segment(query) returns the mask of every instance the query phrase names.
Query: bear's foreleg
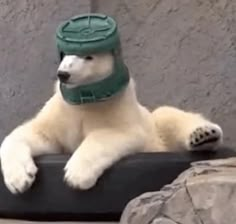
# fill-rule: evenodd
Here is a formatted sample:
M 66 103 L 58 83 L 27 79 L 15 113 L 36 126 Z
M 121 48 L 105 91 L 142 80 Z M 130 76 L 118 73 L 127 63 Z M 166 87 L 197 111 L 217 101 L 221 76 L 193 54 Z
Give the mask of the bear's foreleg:
M 183 149 L 196 151 L 197 150 L 212 149 L 216 149 L 218 145 L 222 143 L 223 139 L 223 132 L 220 126 L 210 121 L 200 114 L 189 112 L 184 111 L 174 107 L 164 106 L 153 111 L 152 115 L 155 123 L 157 136 L 160 136 L 166 146 L 170 150 L 179 150 Z
M 85 190 L 90 188 L 94 186 L 99 178 L 103 173 L 107 169 L 112 166 L 115 162 L 119 160 L 123 157 L 141 150 L 144 145 L 145 140 L 144 133 L 138 127 L 131 130 L 125 130 L 107 129 L 95 131 L 89 134 L 78 148 L 74 153 L 68 162 L 65 167 L 65 174 L 64 178 L 68 185 L 74 188 Z
M 55 153 L 59 151 L 59 146 L 54 135 L 54 131 L 58 129 L 56 123 L 55 125 L 56 120 L 54 116 L 50 116 L 44 111 L 37 117 L 21 125 L 16 128 L 7 136 L 6 136 L 1 145 L 0 151 L 1 167 L 5 184 L 10 191 L 15 194 L 24 192 L 31 186 L 34 181 L 37 172 L 37 168 L 32 157 L 44 154 Z M 49 107 L 48 112 L 53 113 Z

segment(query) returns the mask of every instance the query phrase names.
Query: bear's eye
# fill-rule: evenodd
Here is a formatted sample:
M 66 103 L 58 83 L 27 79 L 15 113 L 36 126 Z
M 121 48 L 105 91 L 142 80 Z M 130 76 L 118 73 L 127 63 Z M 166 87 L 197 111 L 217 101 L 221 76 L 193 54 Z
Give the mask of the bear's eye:
M 93 60 L 93 57 L 91 56 L 87 56 L 86 55 L 85 60 Z

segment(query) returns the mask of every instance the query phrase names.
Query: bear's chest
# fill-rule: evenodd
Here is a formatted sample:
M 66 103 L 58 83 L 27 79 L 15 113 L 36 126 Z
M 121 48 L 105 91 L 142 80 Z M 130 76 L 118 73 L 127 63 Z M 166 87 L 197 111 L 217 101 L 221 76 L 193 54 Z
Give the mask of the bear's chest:
M 78 147 L 80 145 L 84 138 L 83 136 L 82 125 L 82 121 L 79 117 L 71 116 L 72 117 L 68 117 L 67 122 L 68 123 L 63 126 L 63 134 L 61 137 L 61 142 L 63 145 L 64 151 L 69 152 L 74 152 Z

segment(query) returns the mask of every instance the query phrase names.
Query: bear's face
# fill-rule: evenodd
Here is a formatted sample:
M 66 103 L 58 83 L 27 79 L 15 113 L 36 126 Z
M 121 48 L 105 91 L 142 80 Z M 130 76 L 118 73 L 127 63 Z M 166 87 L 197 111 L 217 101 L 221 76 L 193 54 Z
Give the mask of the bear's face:
M 114 56 L 110 53 L 102 53 L 98 54 L 90 55 L 84 57 L 80 57 L 75 55 L 66 55 L 62 60 L 58 68 L 57 75 L 60 81 L 71 87 L 79 85 L 87 84 L 104 79 L 105 78 L 111 74 L 113 70 L 114 60 Z

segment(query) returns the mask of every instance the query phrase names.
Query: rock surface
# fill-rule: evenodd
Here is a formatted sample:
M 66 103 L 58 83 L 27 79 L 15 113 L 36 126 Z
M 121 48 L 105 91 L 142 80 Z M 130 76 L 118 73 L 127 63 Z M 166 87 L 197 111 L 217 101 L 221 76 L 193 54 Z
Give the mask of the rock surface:
M 184 172 L 171 184 L 166 186 L 158 192 L 154 192 L 146 193 L 132 200 L 125 209 L 121 219 L 121 224 L 226 224 L 235 223 L 236 217 L 236 190 L 236 158 L 228 158 L 230 159 L 206 161 L 193 163 L 192 167 Z

